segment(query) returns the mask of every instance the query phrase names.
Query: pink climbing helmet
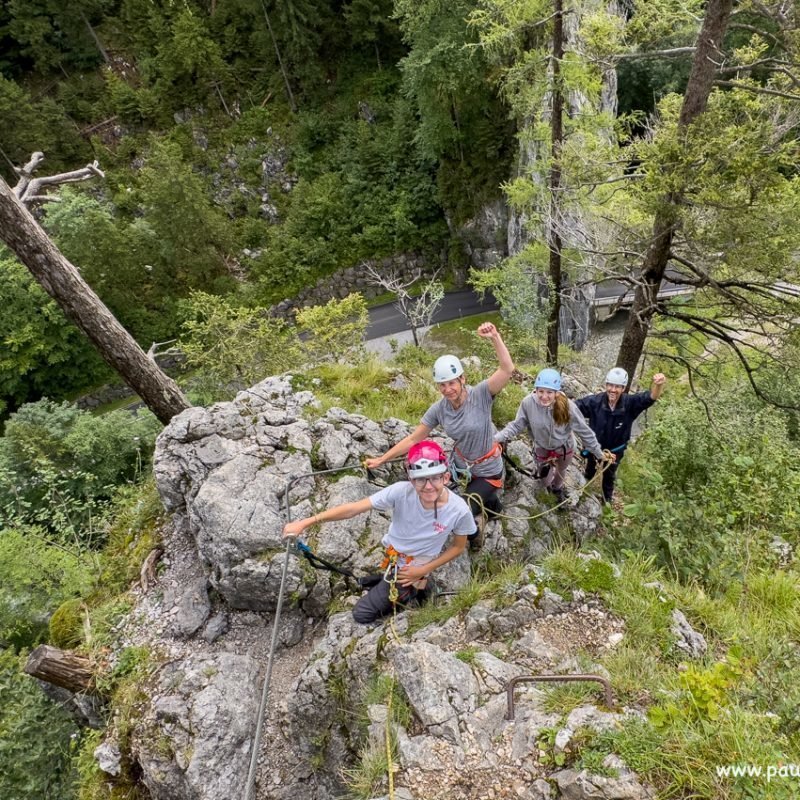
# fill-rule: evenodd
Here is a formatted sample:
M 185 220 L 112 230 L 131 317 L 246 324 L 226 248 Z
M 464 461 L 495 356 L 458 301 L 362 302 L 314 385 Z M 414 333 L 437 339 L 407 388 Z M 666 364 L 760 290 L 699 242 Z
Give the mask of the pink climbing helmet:
M 410 448 L 407 456 L 406 465 L 409 478 L 422 478 L 443 473 L 448 470 L 448 459 L 446 453 L 438 443 L 429 440 L 425 440 L 415 444 Z

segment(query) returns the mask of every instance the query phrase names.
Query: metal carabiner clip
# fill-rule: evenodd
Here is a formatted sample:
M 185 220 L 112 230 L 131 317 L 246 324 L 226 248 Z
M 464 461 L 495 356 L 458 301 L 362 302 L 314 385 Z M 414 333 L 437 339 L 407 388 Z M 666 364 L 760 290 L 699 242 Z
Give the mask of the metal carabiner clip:
M 384 572 L 383 580 L 391 584 L 396 583 L 399 569 L 397 559 L 389 563 Z

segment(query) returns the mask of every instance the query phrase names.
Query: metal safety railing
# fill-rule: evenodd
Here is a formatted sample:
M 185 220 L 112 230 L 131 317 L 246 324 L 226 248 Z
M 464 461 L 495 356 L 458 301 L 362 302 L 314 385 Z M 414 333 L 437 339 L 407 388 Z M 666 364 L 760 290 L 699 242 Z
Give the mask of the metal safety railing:
M 609 708 L 614 708 L 614 703 L 611 684 L 607 679 L 599 675 L 585 674 L 562 675 L 544 674 L 530 675 L 517 676 L 508 681 L 506 686 L 507 700 L 507 711 L 505 719 L 515 720 L 514 689 L 518 683 L 527 682 L 567 682 L 590 681 L 601 683 L 604 688 L 605 705 Z

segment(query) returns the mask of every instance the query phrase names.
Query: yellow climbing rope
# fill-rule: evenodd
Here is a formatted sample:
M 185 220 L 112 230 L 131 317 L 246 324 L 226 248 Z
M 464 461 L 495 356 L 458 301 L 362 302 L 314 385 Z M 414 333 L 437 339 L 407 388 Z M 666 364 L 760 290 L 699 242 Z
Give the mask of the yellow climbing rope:
M 512 515 L 494 511 L 491 512 L 493 517 L 515 520 L 533 520 L 542 517 L 555 511 L 568 502 L 570 498 L 566 497 L 555 505 L 533 515 Z M 609 468 L 612 462 L 609 460 L 603 460 L 598 465 L 598 469 L 593 477 L 587 481 L 585 485 L 578 491 L 578 497 L 584 494 L 595 481 L 602 477 L 603 473 Z M 487 512 L 482 497 L 476 493 L 465 492 L 460 495 L 467 501 L 472 500 L 480 509 L 480 513 L 487 516 Z M 466 488 L 467 480 L 461 479 L 462 491 Z M 604 455 L 608 455 L 609 451 L 604 450 Z

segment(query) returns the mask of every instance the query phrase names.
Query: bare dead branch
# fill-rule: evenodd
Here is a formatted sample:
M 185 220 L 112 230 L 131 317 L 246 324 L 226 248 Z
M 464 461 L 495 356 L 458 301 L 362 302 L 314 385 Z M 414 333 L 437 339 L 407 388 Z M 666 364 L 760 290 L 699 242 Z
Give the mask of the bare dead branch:
M 776 96 L 795 101 L 800 101 L 800 94 L 797 95 L 789 93 L 734 81 L 715 80 L 714 84 L 718 86 L 722 86 L 741 89 L 752 93 Z
M 16 169 L 19 179 L 12 191 L 19 200 L 27 206 L 40 202 L 50 201 L 56 199 L 41 192 L 47 187 L 89 180 L 95 177 L 105 178 L 97 160 L 82 168 L 68 172 L 34 178 L 33 174 L 38 168 L 44 159 L 44 154 L 38 151 L 33 153 L 29 161 L 23 167 Z
M 687 55 L 694 54 L 697 48 L 694 46 L 687 46 L 685 47 L 671 48 L 667 49 L 650 51 L 642 51 L 627 53 L 616 54 L 613 58 L 619 61 L 632 60 L 639 60 L 655 58 L 669 58 Z

